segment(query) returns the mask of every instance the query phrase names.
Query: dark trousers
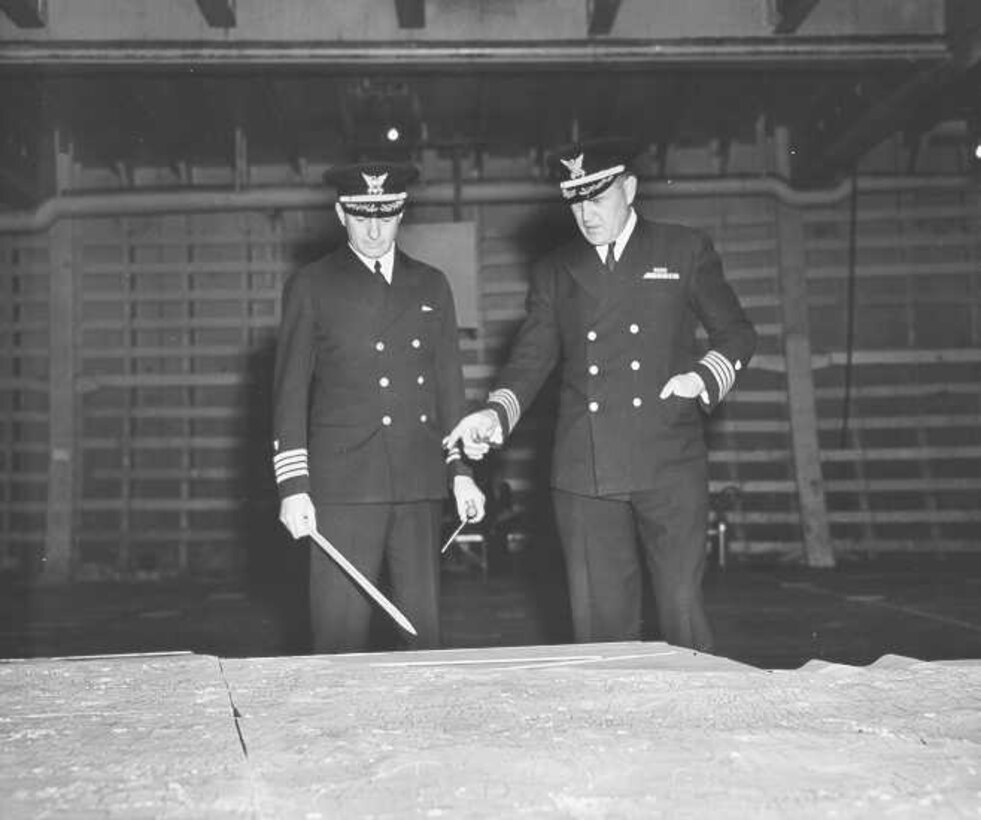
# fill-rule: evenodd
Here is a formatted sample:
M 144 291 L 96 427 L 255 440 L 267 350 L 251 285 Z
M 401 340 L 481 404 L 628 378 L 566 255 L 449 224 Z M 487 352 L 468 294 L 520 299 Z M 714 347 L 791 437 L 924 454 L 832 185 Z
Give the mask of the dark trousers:
M 316 506 L 319 531 L 369 580 L 377 586 L 384 564 L 388 569 L 389 590 L 381 589 L 412 623 L 419 635 L 415 638 L 405 635 L 408 648 L 439 648 L 439 546 L 443 505 L 442 500 L 394 504 L 323 504 Z M 311 543 L 310 582 L 310 607 L 313 649 L 317 653 L 354 652 L 369 650 L 369 634 L 372 615 L 377 606 L 319 547 Z
M 708 499 L 707 466 L 702 461 L 663 470 L 655 488 L 612 498 L 584 496 L 553 490 L 556 521 L 566 565 L 575 640 L 581 642 L 637 640 L 641 638 L 643 568 L 649 572 L 662 638 L 670 644 L 711 652 L 714 639 L 704 607 L 701 587 L 705 564 Z

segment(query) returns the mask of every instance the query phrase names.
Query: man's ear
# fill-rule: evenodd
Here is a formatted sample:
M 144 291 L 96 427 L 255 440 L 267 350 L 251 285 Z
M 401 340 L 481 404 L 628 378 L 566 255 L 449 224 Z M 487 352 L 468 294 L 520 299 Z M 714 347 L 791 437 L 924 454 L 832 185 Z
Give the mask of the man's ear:
M 628 205 L 632 205 L 636 196 L 638 184 L 638 179 L 633 173 L 627 173 L 624 177 L 623 182 L 624 190 Z
M 346 214 L 342 207 L 339 203 L 335 203 L 335 212 L 339 221 L 342 226 L 346 228 L 347 226 Z

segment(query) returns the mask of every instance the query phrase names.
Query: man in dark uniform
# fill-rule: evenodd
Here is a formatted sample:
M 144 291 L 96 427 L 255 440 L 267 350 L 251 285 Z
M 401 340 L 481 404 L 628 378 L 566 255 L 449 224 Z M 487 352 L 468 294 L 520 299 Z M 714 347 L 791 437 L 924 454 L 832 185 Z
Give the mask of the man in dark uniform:
M 711 411 L 729 391 L 755 349 L 756 335 L 722 273 L 722 265 L 708 237 L 695 229 L 639 219 L 633 207 L 638 182 L 628 165 L 636 152 L 628 140 L 602 140 L 563 148 L 550 159 L 559 176 L 562 196 L 570 206 L 581 236 L 545 257 L 533 270 L 526 316 L 486 407 L 462 419 L 443 443 L 450 449 L 461 443 L 469 458 L 482 458 L 491 444 L 502 445 L 554 367 L 559 369 L 559 401 L 551 479 L 554 508 L 567 571 L 575 639 L 580 642 L 638 639 L 641 634 L 643 565 L 649 570 L 662 635 L 669 643 L 710 651 L 714 642 L 702 598 L 708 504 L 707 455 L 701 413 Z M 698 353 L 695 327 L 700 323 L 708 334 L 709 351 Z
M 303 538 L 319 528 L 369 580 L 377 580 L 386 562 L 394 601 L 418 630 L 413 649 L 439 646 L 438 585 L 442 506 L 450 483 L 460 518 L 482 519 L 485 499 L 456 451 L 444 457 L 440 440 L 466 409 L 454 300 L 444 273 L 402 253 L 395 243 L 407 196 L 406 187 L 418 174 L 412 165 L 373 163 L 333 168 L 324 178 L 339 191 L 335 213 L 347 232 L 348 244 L 292 274 L 284 289 L 274 380 L 274 467 L 281 500 L 280 519 L 295 539 Z M 372 604 L 343 572 L 317 548 L 311 548 L 310 607 L 315 652 L 359 651 L 367 648 Z

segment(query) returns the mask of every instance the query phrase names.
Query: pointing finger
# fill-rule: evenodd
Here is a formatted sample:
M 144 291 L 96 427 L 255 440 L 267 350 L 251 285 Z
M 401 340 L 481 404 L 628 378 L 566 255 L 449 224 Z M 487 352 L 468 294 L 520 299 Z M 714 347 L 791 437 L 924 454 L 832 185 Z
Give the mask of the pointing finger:
M 463 439 L 465 430 L 463 420 L 453 428 L 453 429 L 443 440 L 442 444 L 445 450 L 450 450 L 459 442 Z

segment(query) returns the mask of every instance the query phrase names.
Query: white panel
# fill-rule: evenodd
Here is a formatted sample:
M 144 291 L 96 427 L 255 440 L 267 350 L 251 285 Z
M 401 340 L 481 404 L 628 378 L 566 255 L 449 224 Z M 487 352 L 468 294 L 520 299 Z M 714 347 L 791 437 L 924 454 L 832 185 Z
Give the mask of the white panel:
M 398 244 L 407 254 L 442 270 L 449 280 L 454 294 L 458 323 L 461 328 L 477 328 L 479 323 L 478 304 L 476 226 L 471 222 L 452 222 L 448 223 L 402 224 L 398 236 Z

